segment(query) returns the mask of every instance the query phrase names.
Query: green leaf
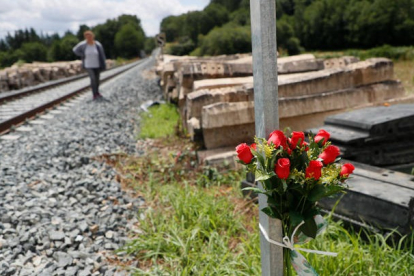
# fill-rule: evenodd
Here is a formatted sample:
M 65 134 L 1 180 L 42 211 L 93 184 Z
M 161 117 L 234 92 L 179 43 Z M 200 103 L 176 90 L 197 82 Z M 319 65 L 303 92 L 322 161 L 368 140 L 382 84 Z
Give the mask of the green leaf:
M 287 187 L 288 187 L 285 179 L 281 179 L 281 180 L 283 187 L 283 188 L 284 193 L 287 189 Z
M 258 161 L 259 161 L 260 164 L 262 168 L 265 168 L 265 160 L 262 154 L 258 152 L 256 152 L 257 154 L 256 156 Z
M 274 197 L 273 196 L 269 196 L 267 200 L 267 202 L 269 205 L 280 206 L 280 202 Z
M 267 173 L 260 170 L 256 170 L 255 175 L 255 180 L 258 181 L 263 181 L 268 179 L 272 176 L 271 175 Z
M 309 201 L 315 202 L 326 196 L 327 191 L 325 186 L 323 185 L 315 185 L 315 186 L 310 192 L 308 198 Z
M 277 215 L 272 209 L 272 208 L 268 206 L 269 207 L 266 207 L 260 210 L 270 217 L 274 218 L 278 218 L 280 219 Z
M 315 238 L 317 233 L 317 226 L 313 218 L 306 220 L 304 224 L 300 227 L 300 230 L 307 236 L 313 238 Z
M 290 221 L 293 227 L 295 227 L 301 223 L 304 219 L 302 215 L 298 212 L 290 210 L 289 213 Z
M 254 187 L 248 187 L 241 189 L 244 191 L 252 191 L 256 193 L 264 193 L 266 192 L 262 190 L 262 189 Z
M 313 208 L 311 207 L 303 214 L 304 218 L 305 221 L 311 219 L 313 219 L 315 215 L 316 215 L 320 214 L 319 210 L 315 207 Z
M 277 154 L 273 154 L 271 158 L 269 160 L 268 164 L 268 168 L 273 169 L 274 169 L 276 161 L 278 155 Z
M 326 190 L 325 197 L 331 196 L 337 194 L 341 192 L 344 192 L 344 187 L 340 186 L 332 185 L 328 185 L 330 186 L 326 186 Z

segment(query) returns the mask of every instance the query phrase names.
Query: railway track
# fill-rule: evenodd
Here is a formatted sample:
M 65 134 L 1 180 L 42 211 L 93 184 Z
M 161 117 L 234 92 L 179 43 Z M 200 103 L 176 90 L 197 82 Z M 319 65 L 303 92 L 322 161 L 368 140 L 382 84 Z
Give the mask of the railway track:
M 86 74 L 51 82 L 37 86 L 7 93 L 0 94 L 0 135 L 7 133 L 15 126 L 17 126 L 43 112 L 77 95 L 90 89 L 90 81 Z M 101 83 L 106 81 L 136 66 L 145 60 L 141 60 L 122 66 L 116 67 L 101 73 Z

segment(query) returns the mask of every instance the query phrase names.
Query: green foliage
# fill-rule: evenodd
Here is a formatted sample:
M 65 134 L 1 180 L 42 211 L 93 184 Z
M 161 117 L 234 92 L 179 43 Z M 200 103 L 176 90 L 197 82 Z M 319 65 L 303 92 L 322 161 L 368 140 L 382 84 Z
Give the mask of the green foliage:
M 395 62 L 400 61 L 414 61 L 414 46 L 404 47 L 396 47 L 388 45 L 384 45 L 382 46 L 373 48 L 365 50 L 361 49 L 350 49 L 342 51 L 321 52 L 317 51 L 312 53 L 318 58 L 334 58 L 346 55 L 351 56 L 355 56 L 363 60 L 370 58 L 379 57 L 384 57 L 389 58 L 395 61 Z
M 196 35 L 200 34 L 204 35 L 206 34 L 215 27 L 220 26 L 221 26 L 228 21 L 229 13 L 225 7 L 223 5 L 211 3 L 206 7 L 200 15 L 199 21 L 198 23 L 199 27 L 199 31 Z
M 149 37 L 145 38 L 144 46 L 144 50 L 146 54 L 151 54 L 151 53 L 156 47 L 156 42 L 154 37 Z
M 76 36 L 72 34 L 68 33 L 60 40 L 58 40 L 54 41 L 49 51 L 49 60 L 52 61 L 66 61 L 73 60 L 77 59 L 76 55 L 74 54 L 72 50 L 75 45 L 79 42 Z
M 166 34 L 166 42 L 172 42 L 182 35 L 182 27 L 184 23 L 185 15 L 180 15 L 182 16 L 169 16 L 164 18 L 161 22 L 160 26 L 160 30 Z
M 357 231 L 351 228 L 345 228 L 342 222 L 336 222 L 328 220 L 329 223 L 327 231 L 315 240 L 303 246 L 305 248 L 315 249 L 323 251 L 337 252 L 338 256 L 334 258 L 304 252 L 303 255 L 321 275 L 411 275 L 414 264 L 414 235 L 402 237 L 399 241 L 393 241 L 392 233 L 385 236 L 379 233 L 374 234 L 363 230 Z
M 7 50 L 9 51 L 1 52 L 0 53 L 0 67 L 8 67 L 12 65 L 18 61 L 21 57 L 23 55 L 21 50 L 11 51 L 13 50 Z
M 86 26 L 88 25 L 83 24 L 81 25 L 80 25 L 78 30 L 76 34 L 76 36 L 80 41 L 84 40 L 84 32 L 91 29 L 89 28 L 91 27 Z
M 250 4 L 248 0 L 236 0 L 232 1 L 212 0 L 208 6 L 201 11 L 194 11 L 178 16 L 170 16 L 163 19 L 160 28 L 166 35 L 166 40 L 171 43 L 166 52 L 176 55 L 206 55 L 231 54 L 251 51 L 250 16 Z M 293 24 L 289 18 L 284 18 L 280 24 L 277 31 L 279 47 L 287 50 L 289 54 L 298 54 L 303 50 L 299 40 L 295 35 L 294 31 Z M 287 2 L 282 4 L 287 7 Z
M 377 47 L 386 44 L 396 46 L 414 45 L 414 0 L 397 0 L 393 1 L 385 0 L 281 0 L 276 2 L 277 20 L 277 36 L 279 52 L 287 51 L 290 55 L 302 52 L 303 48 L 324 50 L 329 49 L 366 48 Z M 231 23 L 235 26 L 250 26 L 249 0 L 234 0 L 230 1 L 218 0 L 211 0 L 209 5 L 202 11 L 196 11 L 181 15 L 165 18 L 161 24 L 161 31 L 166 32 L 168 42 L 178 41 L 180 37 L 189 37 L 194 43 L 196 48 L 202 48 L 203 41 L 198 41 L 200 35 L 206 36 L 216 28 Z M 205 54 L 205 50 L 197 50 Z M 221 52 L 229 52 L 225 50 Z
M 145 38 L 143 32 L 140 32 L 133 24 L 128 23 L 128 24 L 122 26 L 120 30 L 116 33 L 115 40 L 115 44 L 116 50 L 119 56 L 126 58 L 130 58 L 139 56 L 140 51 L 143 47 Z
M 414 60 L 414 46 L 408 47 L 393 47 L 389 45 L 384 45 L 379 47 L 378 47 L 367 50 L 348 50 L 344 52 L 348 55 L 354 55 L 358 57 L 363 60 L 368 58 L 377 57 L 386 57 L 395 60 Z
M 12 35 L 8 33 L 5 39 L 8 46 L 12 49 L 17 49 L 21 47 L 24 43 L 31 42 L 36 42 L 40 41 L 40 37 L 37 35 L 36 31 L 32 28 L 29 29 L 24 29 L 26 30 L 20 29 L 15 31 L 14 35 Z
M 414 43 L 414 34 L 410 31 L 414 25 L 414 1 L 410 0 L 398 0 L 394 1 L 382 0 L 316 0 L 306 6 L 302 6 L 300 10 L 296 6 L 295 15 L 295 24 L 299 39 L 305 47 L 313 49 L 339 49 L 355 47 L 365 48 L 369 47 L 373 47 L 385 44 L 400 45 L 409 45 Z
M 246 2 L 247 1 L 237 0 L 211 0 L 210 3 L 213 4 L 217 4 L 221 5 L 226 8 L 229 12 L 232 12 L 238 9 L 242 4 L 242 2 Z
M 201 49 L 199 48 L 194 49 L 192 52 L 191 51 L 189 55 L 192 56 L 202 56 Z
M 190 171 L 173 172 L 174 164 L 161 160 L 160 153 L 148 155 L 146 160 L 128 165 L 126 176 L 131 175 L 132 187 L 144 196 L 149 206 L 144 211 L 145 218 L 139 221 L 139 234 L 129 241 L 125 247 L 120 249 L 135 257 L 140 267 L 131 267 L 131 274 L 136 275 L 261 275 L 259 229 L 257 219 L 257 207 L 240 195 L 239 184 L 242 176 L 236 172 L 222 173 L 208 169 L 190 176 Z M 349 227 L 345 228 L 342 222 L 334 221 L 329 215 L 326 219 L 328 223 L 327 230 L 315 239 L 299 247 L 339 253 L 338 257 L 329 257 L 311 253 L 301 252 L 320 275 L 411 275 L 411 270 L 414 265 L 414 235 L 404 237 L 394 242 L 390 235 L 355 230 Z M 214 179 L 207 188 L 199 185 L 192 185 L 195 179 Z M 164 177 L 178 173 L 183 177 L 178 180 Z M 179 160 L 178 155 L 171 154 L 172 160 Z M 185 149 L 179 157 L 186 158 Z
M 176 55 L 187 55 L 195 49 L 195 45 L 193 41 L 190 38 L 186 37 L 181 37 L 178 42 L 168 44 L 165 51 L 167 54 Z
M 175 134 L 175 127 L 179 121 L 179 116 L 175 105 L 169 104 L 162 104 L 160 105 L 151 107 L 148 113 L 142 113 L 142 120 L 140 132 L 140 138 L 155 138 L 164 137 Z
M 23 54 L 21 58 L 27 62 L 40 61 L 46 61 L 47 59 L 47 47 L 43 44 L 39 42 L 27 42 L 29 43 L 24 43 L 21 48 L 21 50 Z
M 239 9 L 230 14 L 229 18 L 230 22 L 232 22 L 238 25 L 243 26 L 250 26 L 250 9 L 248 8 L 244 8 L 246 9 Z
M 145 264 L 132 270 L 133 275 L 260 275 L 260 260 L 259 235 L 255 216 L 249 217 L 245 215 L 257 213 L 257 207 L 242 199 L 238 184 L 241 179 L 241 175 L 234 172 L 220 174 L 213 170 L 207 169 L 192 175 L 200 183 L 210 182 L 208 188 L 198 185 L 191 184 L 186 172 L 182 175 L 188 179 L 183 181 L 172 180 L 167 183 L 159 179 L 162 175 L 171 175 L 173 169 L 163 162 L 158 155 L 149 161 L 144 161 L 145 166 L 140 163 L 129 167 L 129 171 L 133 174 L 150 176 L 142 186 L 138 181 L 135 185 L 153 207 L 148 209 L 145 213 L 145 219 L 140 221 L 140 229 L 142 233 L 127 244 L 122 250 L 138 258 L 139 264 Z M 153 264 L 146 267 L 145 263 Z
M 194 165 L 192 150 L 180 140 L 172 138 L 161 141 L 172 141 L 175 151 L 165 153 L 165 147 L 161 150 L 157 147 L 149 151 L 144 157 L 123 163 L 120 175 L 124 176 L 132 188 L 146 199 L 146 208 L 141 208 L 140 214 L 145 217 L 139 221 L 139 234 L 130 240 L 125 247 L 120 249 L 134 257 L 139 266 L 129 267 L 132 275 L 261 275 L 259 230 L 258 223 L 258 207 L 248 199 L 242 197 L 239 186 L 242 176 L 240 172 L 230 171 L 224 173 L 212 168 L 207 167 L 200 171 Z M 414 234 L 394 240 L 388 235 L 345 228 L 342 222 L 334 221 L 327 216 L 328 227 L 326 231 L 314 240 L 299 247 L 339 253 L 338 257 L 329 257 L 311 253 L 301 252 L 320 275 L 412 275 L 411 271 L 414 266 Z M 151 127 L 159 127 L 154 122 Z M 298 219 L 293 212 L 292 217 Z
M 135 40 L 140 44 L 136 45 L 137 53 L 139 53 L 139 50 L 143 49 L 145 35 L 143 30 L 141 26 L 141 21 L 137 16 L 133 15 L 122 15 L 114 19 L 109 19 L 104 23 L 96 26 L 91 29 L 95 34 L 96 38 L 103 46 L 105 50 L 106 56 L 109 58 L 115 58 L 118 56 L 125 56 L 124 50 L 116 46 L 116 36 L 121 29 L 126 25 L 133 26 L 133 28 L 128 27 L 127 29 L 132 31 L 134 33 L 129 38 L 125 31 L 120 32 L 123 33 L 122 36 L 126 37 L 130 40 Z M 132 56 L 132 47 L 130 42 L 125 42 L 127 56 Z M 118 45 L 122 44 L 121 39 L 118 41 Z M 135 31 L 139 32 L 138 33 L 138 40 L 136 40 L 137 34 Z
M 301 46 L 299 40 L 295 35 L 294 29 L 292 25 L 290 17 L 284 16 L 278 20 L 276 27 L 277 27 L 277 42 L 278 48 L 286 49 L 290 55 L 300 54 L 299 53 L 304 50 Z
M 249 26 L 238 26 L 233 24 L 229 24 L 222 27 L 215 28 L 200 40 L 200 51 L 202 55 L 214 55 L 227 54 L 242 53 L 251 52 L 251 32 Z

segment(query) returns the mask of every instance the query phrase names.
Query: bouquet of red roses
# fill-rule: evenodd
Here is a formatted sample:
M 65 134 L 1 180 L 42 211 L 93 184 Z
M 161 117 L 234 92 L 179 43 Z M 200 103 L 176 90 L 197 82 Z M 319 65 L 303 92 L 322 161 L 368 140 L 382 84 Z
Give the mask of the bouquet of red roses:
M 344 191 L 346 187 L 345 181 L 354 170 L 354 166 L 350 163 L 339 165 L 340 149 L 329 142 L 330 134 L 324 130 L 320 130 L 316 135 L 310 134 L 306 143 L 304 132 L 285 133 L 277 129 L 270 134 L 269 139 L 255 137 L 255 143 L 250 146 L 244 143 L 237 146 L 236 151 L 241 163 L 245 165 L 250 172 L 254 173 L 256 181 L 262 184 L 258 187 L 245 188 L 267 196 L 268 206 L 261 210 L 269 216 L 281 220 L 283 228 L 283 235 L 289 237 L 297 232 L 296 240 L 301 237 L 303 242 L 306 238 L 315 238 L 321 231 L 324 225 L 319 213 L 316 202 L 321 199 Z M 286 251 L 287 254 L 296 255 L 298 252 Z

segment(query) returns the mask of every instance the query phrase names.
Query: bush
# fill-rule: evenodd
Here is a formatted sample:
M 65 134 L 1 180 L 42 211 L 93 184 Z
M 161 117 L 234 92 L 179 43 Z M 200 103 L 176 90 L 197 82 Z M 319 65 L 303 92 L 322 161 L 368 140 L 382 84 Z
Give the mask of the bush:
M 8 67 L 12 65 L 17 62 L 22 54 L 23 53 L 19 50 L 14 51 L 10 50 L 9 51 L 1 52 L 0 53 L 0 68 Z
M 145 38 L 143 33 L 138 30 L 130 23 L 122 26 L 120 30 L 116 33 L 115 38 L 115 47 L 119 56 L 126 58 L 130 58 L 139 56 L 140 52 L 144 45 L 144 40 Z
M 195 49 L 195 44 L 191 39 L 187 37 L 182 37 L 184 38 L 180 38 L 180 40 L 178 42 L 167 45 L 166 49 L 166 53 L 168 54 L 175 55 L 179 55 L 179 56 L 183 55 L 187 55 Z
M 378 47 L 367 50 L 350 50 L 346 51 L 346 55 L 353 55 L 358 57 L 363 60 L 368 58 L 377 57 L 384 57 L 395 60 L 414 60 L 414 46 L 408 47 L 395 47 L 388 45 L 384 45 L 379 47 Z
M 288 51 L 289 55 L 295 55 L 299 54 L 303 51 L 304 51 L 303 47 L 301 47 L 299 39 L 295 37 L 290 37 L 286 43 L 286 50 Z
M 51 61 L 63 61 L 74 60 L 78 58 L 73 52 L 73 48 L 78 42 L 78 41 L 77 37 L 72 34 L 67 34 L 66 36 L 61 39 L 63 40 L 58 40 L 54 41 L 49 51 L 48 58 Z
M 46 61 L 47 59 L 47 47 L 43 44 L 39 42 L 30 42 L 28 43 L 24 43 L 21 48 L 22 53 L 22 57 L 21 58 L 27 62 L 40 61 Z
M 154 49 L 156 48 L 156 44 L 155 39 L 154 37 L 147 37 L 145 40 L 144 46 L 144 50 L 146 54 L 151 54 Z
M 279 52 L 283 52 L 283 49 L 287 51 L 289 55 L 294 55 L 298 54 L 302 51 L 304 51 L 303 47 L 301 45 L 300 41 L 295 35 L 295 33 L 291 23 L 288 17 L 286 16 L 282 16 L 277 22 L 276 26 L 277 30 L 276 32 L 277 36 L 277 45 L 279 49 Z
M 230 54 L 252 52 L 251 41 L 251 33 L 250 26 L 239 26 L 232 24 L 228 24 L 218 28 L 216 27 L 205 36 L 201 36 L 200 45 L 199 43 L 201 55 L 213 55 Z

